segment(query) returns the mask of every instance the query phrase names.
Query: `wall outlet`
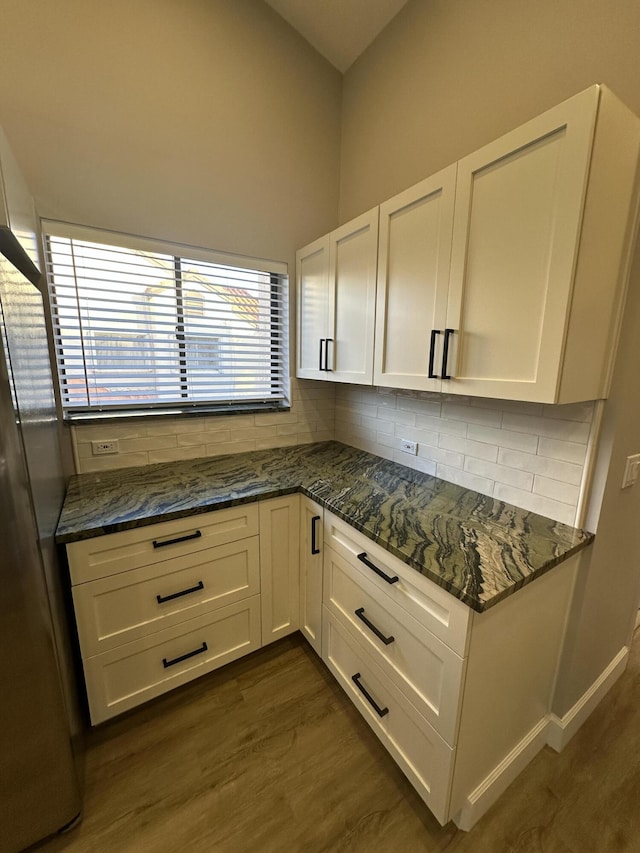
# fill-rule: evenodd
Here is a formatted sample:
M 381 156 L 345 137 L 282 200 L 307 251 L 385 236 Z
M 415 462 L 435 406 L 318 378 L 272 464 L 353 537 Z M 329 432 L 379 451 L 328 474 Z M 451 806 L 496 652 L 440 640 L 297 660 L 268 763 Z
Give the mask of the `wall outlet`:
M 413 455 L 417 455 L 417 442 L 405 439 L 401 439 L 401 449 L 402 451 Z
M 92 454 L 95 456 L 100 455 L 115 454 L 119 453 L 119 444 L 118 440 L 111 440 L 107 441 L 91 441 L 92 449 Z

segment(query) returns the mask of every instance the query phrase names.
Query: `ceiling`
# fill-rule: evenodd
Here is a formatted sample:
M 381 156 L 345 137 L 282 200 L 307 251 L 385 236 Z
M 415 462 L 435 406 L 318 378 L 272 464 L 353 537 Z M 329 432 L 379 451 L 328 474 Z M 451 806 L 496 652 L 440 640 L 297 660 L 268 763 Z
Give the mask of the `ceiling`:
M 344 73 L 361 53 L 367 48 L 381 31 L 405 4 L 408 0 L 265 0 L 277 12 L 338 70 Z

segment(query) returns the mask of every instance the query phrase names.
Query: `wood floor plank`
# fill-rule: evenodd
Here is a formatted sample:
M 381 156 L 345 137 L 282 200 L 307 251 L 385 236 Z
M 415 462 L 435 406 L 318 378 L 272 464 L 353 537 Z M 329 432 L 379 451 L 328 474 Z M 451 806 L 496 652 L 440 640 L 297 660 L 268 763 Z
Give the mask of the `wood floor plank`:
M 91 731 L 88 738 L 84 819 L 74 830 L 38 845 L 37 853 L 283 853 L 443 853 L 638 853 L 640 846 L 640 636 L 633 645 L 629 668 L 560 756 L 546 747 L 469 834 L 458 831 L 453 823 L 441 828 L 334 680 L 300 636 L 295 634 Z

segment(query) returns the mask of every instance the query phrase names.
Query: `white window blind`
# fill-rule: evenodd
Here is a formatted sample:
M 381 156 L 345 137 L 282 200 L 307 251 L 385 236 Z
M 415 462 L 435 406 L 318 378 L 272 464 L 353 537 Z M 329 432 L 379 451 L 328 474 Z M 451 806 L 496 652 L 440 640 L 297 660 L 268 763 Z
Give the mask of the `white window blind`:
M 283 404 L 286 399 L 287 287 L 286 267 L 282 264 L 232 256 L 45 221 L 46 264 L 62 405 L 68 414 L 158 408 L 204 407 Z

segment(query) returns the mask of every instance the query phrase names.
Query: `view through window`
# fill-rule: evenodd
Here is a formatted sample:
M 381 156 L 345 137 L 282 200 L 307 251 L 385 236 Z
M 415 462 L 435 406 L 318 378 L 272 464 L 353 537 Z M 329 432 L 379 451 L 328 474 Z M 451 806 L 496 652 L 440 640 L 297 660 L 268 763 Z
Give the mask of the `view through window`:
M 173 251 L 154 251 L 47 233 L 47 269 L 62 405 L 68 413 L 160 407 L 282 403 L 285 398 L 284 358 L 287 278 L 283 273 L 203 260 Z

